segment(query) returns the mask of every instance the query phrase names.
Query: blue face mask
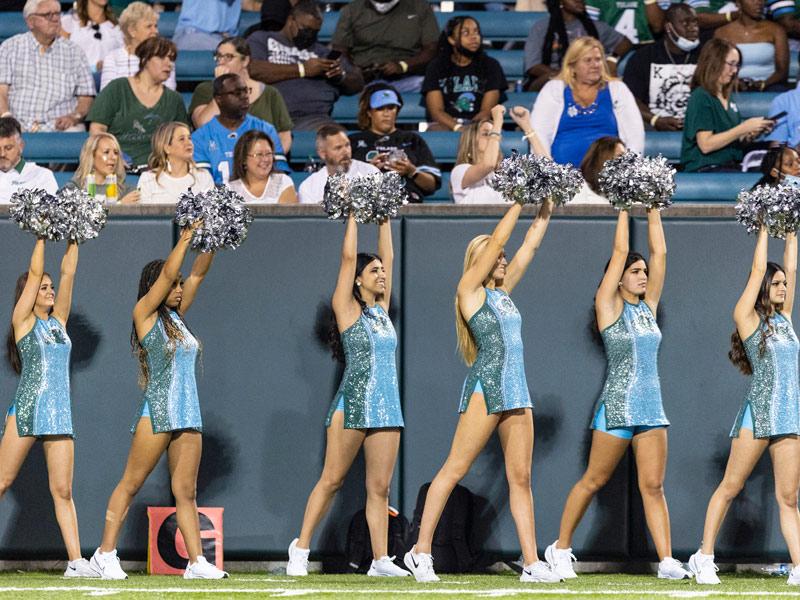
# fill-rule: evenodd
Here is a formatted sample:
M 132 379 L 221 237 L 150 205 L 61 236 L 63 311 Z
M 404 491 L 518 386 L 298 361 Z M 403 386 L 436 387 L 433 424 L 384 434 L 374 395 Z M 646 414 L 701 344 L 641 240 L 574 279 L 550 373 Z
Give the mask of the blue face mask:
M 786 185 L 795 187 L 800 189 L 800 177 L 786 174 L 783 178 L 781 182 Z

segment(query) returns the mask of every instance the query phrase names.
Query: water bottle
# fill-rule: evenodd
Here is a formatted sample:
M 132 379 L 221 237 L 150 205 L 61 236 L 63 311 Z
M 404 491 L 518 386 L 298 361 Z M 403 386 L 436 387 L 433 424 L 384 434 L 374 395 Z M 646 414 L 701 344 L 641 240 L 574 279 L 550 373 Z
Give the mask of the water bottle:
M 93 173 L 89 173 L 86 177 L 85 184 L 86 182 L 86 191 L 91 197 L 95 197 L 96 193 L 96 182 L 95 177 Z
M 522 79 L 518 79 L 515 83 L 514 89 L 515 93 L 519 93 L 523 91 L 523 83 Z
M 105 177 L 105 197 L 107 203 L 116 203 L 118 200 L 118 193 L 117 178 L 115 174 L 111 174 Z
M 762 570 L 764 573 L 774 576 L 787 576 L 791 570 L 791 565 L 784 563 L 774 563 L 774 564 L 763 567 Z

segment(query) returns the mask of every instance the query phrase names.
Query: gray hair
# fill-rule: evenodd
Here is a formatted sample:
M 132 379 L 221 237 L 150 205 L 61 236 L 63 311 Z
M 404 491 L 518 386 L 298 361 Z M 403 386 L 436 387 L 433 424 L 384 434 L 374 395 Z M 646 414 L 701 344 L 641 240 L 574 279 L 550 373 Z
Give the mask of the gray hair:
M 157 22 L 159 17 L 155 10 L 149 5 L 140 1 L 135 1 L 128 5 L 121 13 L 119 19 L 119 26 L 127 43 L 131 41 L 129 32 L 133 25 L 139 21 L 152 19 Z
M 39 5 L 49 0 L 27 0 L 23 8 L 22 15 L 26 19 L 38 10 Z M 60 4 L 59 6 L 59 12 L 60 10 Z

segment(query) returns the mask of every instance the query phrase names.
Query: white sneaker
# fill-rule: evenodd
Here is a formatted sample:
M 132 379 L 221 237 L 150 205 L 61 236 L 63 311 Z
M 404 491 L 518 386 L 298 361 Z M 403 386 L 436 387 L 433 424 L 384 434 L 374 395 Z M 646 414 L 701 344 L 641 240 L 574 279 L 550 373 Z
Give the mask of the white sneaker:
M 551 569 L 550 565 L 544 561 L 539 560 L 524 567 L 520 579 L 521 582 L 536 583 L 558 583 L 563 581 L 562 577 L 557 573 Z
M 116 549 L 106 553 L 101 552 L 99 547 L 91 558 L 90 563 L 91 568 L 103 579 L 108 580 L 124 580 L 128 578 L 127 574 L 122 570 Z
M 414 576 L 417 582 L 427 583 L 440 581 L 433 568 L 433 558 L 431 554 L 421 553 L 415 552 L 416 548 L 414 545 L 411 550 L 406 553 L 404 557 L 404 563 Z
M 793 567 L 791 571 L 787 580 L 787 585 L 800 585 L 800 565 L 796 565 L 798 566 Z
M 560 549 L 556 547 L 556 541 L 545 549 L 545 558 L 552 570 L 564 580 L 578 578 L 573 568 L 572 563 L 576 558 L 572 553 L 572 548 Z
M 689 569 L 695 577 L 696 583 L 707 585 L 717 585 L 722 583 L 716 573 L 719 569 L 714 562 L 714 555 L 703 554 L 700 549 L 689 558 L 688 564 Z M 797 582 L 800 583 L 800 577 Z
M 288 550 L 289 559 L 286 568 L 286 574 L 290 576 L 308 576 L 308 562 L 310 551 L 310 549 L 303 549 L 296 547 L 299 539 L 295 538 L 291 543 Z
M 72 561 L 69 561 L 68 565 L 64 573 L 64 577 L 69 578 L 98 578 L 102 575 L 92 567 L 89 561 L 83 558 Z
M 397 577 L 410 576 L 409 572 L 399 567 L 393 562 L 395 557 L 384 556 L 377 560 L 373 560 L 366 576 L 381 577 Z
M 686 570 L 683 566 L 681 562 L 671 557 L 666 557 L 658 564 L 658 573 L 657 577 L 663 579 L 671 579 L 675 580 L 690 579 L 692 578 L 692 573 Z
M 228 578 L 229 574 L 213 565 L 206 560 L 204 556 L 198 556 L 195 563 L 188 564 L 183 576 L 184 579 L 217 579 Z

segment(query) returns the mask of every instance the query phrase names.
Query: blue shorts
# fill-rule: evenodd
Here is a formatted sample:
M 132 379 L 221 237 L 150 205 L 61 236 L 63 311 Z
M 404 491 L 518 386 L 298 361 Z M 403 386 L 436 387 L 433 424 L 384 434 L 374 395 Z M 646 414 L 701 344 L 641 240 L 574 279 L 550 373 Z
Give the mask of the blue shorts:
M 754 431 L 754 426 L 750 404 L 748 403 L 746 406 L 745 411 L 742 418 L 740 429 L 749 429 L 750 431 Z
M 601 404 L 595 415 L 592 425 L 592 429 L 603 432 L 622 439 L 630 440 L 636 435 L 654 429 L 664 427 L 663 425 L 649 426 L 635 426 L 607 429 L 607 425 L 605 404 Z

